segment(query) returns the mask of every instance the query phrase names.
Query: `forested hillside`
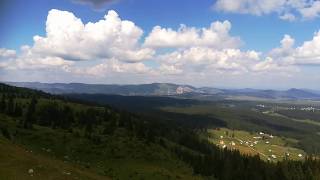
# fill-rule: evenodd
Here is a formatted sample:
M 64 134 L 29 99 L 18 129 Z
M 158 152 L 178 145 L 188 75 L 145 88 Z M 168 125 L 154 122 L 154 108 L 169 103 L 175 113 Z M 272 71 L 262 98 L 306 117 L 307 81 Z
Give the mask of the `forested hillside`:
M 147 116 L 139 115 L 107 106 L 103 106 L 71 99 L 61 96 L 55 96 L 37 91 L 0 84 L 0 127 L 1 131 L 0 140 L 0 154 L 6 154 L 15 158 L 0 158 L 0 179 L 28 179 L 32 177 L 39 179 L 67 179 L 71 177 L 75 179 L 188 179 L 303 179 L 320 179 L 320 162 L 311 156 L 302 161 L 294 161 L 286 160 L 276 163 L 263 161 L 257 156 L 244 155 L 235 150 L 220 149 L 203 138 L 199 137 L 200 132 L 207 131 L 203 128 L 193 128 L 189 126 L 180 126 L 181 121 L 161 121 L 161 119 L 151 119 Z

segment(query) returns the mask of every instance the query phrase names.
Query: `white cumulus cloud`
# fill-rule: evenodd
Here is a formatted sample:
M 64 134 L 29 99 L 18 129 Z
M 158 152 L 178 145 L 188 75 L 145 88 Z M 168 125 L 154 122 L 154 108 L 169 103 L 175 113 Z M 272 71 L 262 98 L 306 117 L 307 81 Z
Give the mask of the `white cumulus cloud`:
M 46 24 L 46 37 L 36 36 L 34 38 L 33 52 L 37 53 L 52 56 L 74 61 L 83 60 L 92 60 L 116 57 L 122 61 L 135 62 L 149 59 L 153 56 L 154 52 L 152 49 L 146 48 L 141 48 L 138 43 L 139 40 L 142 35 L 143 31 L 131 21 L 121 20 L 115 11 L 111 10 L 104 16 L 104 19 L 94 23 L 90 22 L 84 25 L 80 18 L 75 17 L 73 13 L 54 9 L 49 11 Z
M 229 71 L 246 72 L 250 71 L 250 67 L 255 63 L 259 63 L 260 55 L 257 51 L 246 51 L 244 52 L 238 49 L 230 49 L 216 50 L 211 48 L 203 47 L 193 47 L 188 49 L 183 50 L 179 50 L 171 53 L 160 55 L 158 60 L 163 64 L 172 68 L 178 69 L 182 69 L 186 72 L 191 71 L 196 71 L 200 72 L 205 71 L 213 71 L 213 72 L 217 70 L 222 71 Z
M 295 40 L 288 35 L 285 35 L 283 39 L 281 41 L 281 46 L 270 51 L 269 55 L 274 59 L 278 61 L 278 63 L 282 64 L 295 65 L 312 65 L 310 64 L 316 65 L 320 64 L 320 31 L 318 31 L 311 40 L 303 42 L 302 46 L 294 47 L 295 41 Z
M 109 82 L 135 83 L 142 82 L 175 82 L 204 84 L 213 81 L 222 83 L 226 81 L 236 83 L 240 82 L 244 78 L 248 80 L 252 78 L 259 83 L 261 79 L 267 79 L 273 83 L 273 78 L 286 77 L 298 74 L 301 65 L 320 64 L 320 32 L 315 33 L 312 39 L 303 43 L 299 46 L 295 45 L 295 39 L 285 34 L 278 47 L 273 49 L 269 52 L 259 52 L 255 50 L 249 50 L 239 49 L 242 43 L 239 37 L 230 35 L 231 25 L 230 21 L 217 21 L 212 23 L 207 27 L 190 27 L 182 24 L 177 30 L 167 27 L 155 26 L 149 34 L 143 39 L 143 30 L 137 26 L 133 21 L 121 20 L 119 16 L 115 11 L 111 10 L 100 21 L 84 23 L 72 13 L 53 9 L 49 11 L 46 23 L 46 36 L 34 36 L 34 43 L 29 46 L 22 46 L 20 51 L 10 50 L 4 48 L 0 49 L 0 80 L 15 80 L 42 81 L 47 79 L 51 81 L 79 81 L 108 83 Z M 294 13 L 290 18 L 290 11 L 284 11 L 282 7 L 278 8 L 274 4 L 281 3 L 270 0 L 268 5 L 260 4 L 253 14 L 260 15 L 274 12 L 287 13 L 285 19 L 296 18 Z M 243 7 L 235 1 L 228 1 L 230 10 L 242 8 L 252 9 L 257 7 L 246 7 L 255 0 L 246 0 L 247 5 Z M 300 0 L 291 0 L 292 7 L 303 7 Z M 245 14 L 250 11 L 240 11 Z M 290 2 L 286 0 L 285 4 Z
M 91 66 L 82 67 L 72 66 L 65 66 L 64 65 L 63 70 L 70 73 L 78 75 L 85 75 L 101 77 L 106 77 L 112 74 L 120 73 L 131 74 L 142 74 L 151 72 L 152 70 L 141 62 L 133 63 L 128 63 L 122 62 L 114 58 L 110 59 L 104 60 L 103 61 L 95 65 Z
M 231 23 L 228 21 L 221 22 L 218 21 L 211 23 L 210 27 L 206 28 L 187 27 L 186 25 L 180 25 L 180 27 L 177 31 L 170 28 L 163 28 L 159 26 L 154 27 L 150 33 L 146 38 L 144 44 L 146 47 L 163 48 L 169 47 L 172 48 L 188 47 L 197 46 L 201 46 L 210 47 L 218 49 L 229 48 L 236 48 L 241 45 L 241 41 L 239 37 L 234 37 L 229 34 L 231 27 Z
M 320 64 L 320 31 L 318 31 L 314 36 L 312 40 L 308 41 L 305 41 L 301 46 L 296 48 L 295 57 L 298 64 Z
M 0 48 L 0 60 L 8 60 L 16 57 L 16 51 L 14 50 L 4 48 Z

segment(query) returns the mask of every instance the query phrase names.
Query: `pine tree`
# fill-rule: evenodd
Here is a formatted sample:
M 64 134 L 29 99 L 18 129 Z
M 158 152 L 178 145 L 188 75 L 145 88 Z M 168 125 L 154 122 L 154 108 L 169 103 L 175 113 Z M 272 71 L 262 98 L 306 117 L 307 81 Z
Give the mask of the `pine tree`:
M 61 121 L 61 127 L 65 129 L 67 129 L 71 127 L 71 125 L 74 121 L 74 117 L 72 109 L 68 106 L 64 106 L 63 111 L 62 109 L 61 116 L 62 120 Z
M 92 124 L 90 123 L 88 123 L 85 128 L 85 135 L 87 138 L 91 138 L 91 135 L 93 131 Z
M 22 108 L 17 102 L 15 105 L 14 112 L 14 116 L 18 117 L 22 116 L 23 112 Z
M 6 104 L 5 95 L 2 95 L 2 98 L 0 104 L 0 112 L 2 112 L 2 113 L 6 111 Z
M 14 113 L 14 102 L 13 97 L 10 97 L 7 105 L 7 109 L 6 113 L 9 115 L 13 115 Z
M 111 119 L 110 121 L 109 119 L 109 123 L 108 121 L 104 126 L 103 134 L 105 134 L 112 135 L 114 132 L 116 128 L 116 121 L 115 119 Z
M 32 128 L 32 124 L 33 124 L 35 120 L 35 116 L 34 116 L 37 100 L 36 101 L 35 97 L 33 97 L 29 106 L 28 106 L 24 122 L 23 126 L 25 127 L 23 128 Z

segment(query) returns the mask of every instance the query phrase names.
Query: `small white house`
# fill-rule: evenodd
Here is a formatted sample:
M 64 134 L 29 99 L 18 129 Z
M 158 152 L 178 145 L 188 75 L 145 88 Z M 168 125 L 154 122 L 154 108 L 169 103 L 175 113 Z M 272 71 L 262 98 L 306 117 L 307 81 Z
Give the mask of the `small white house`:
M 256 136 L 252 138 L 256 139 L 261 139 L 263 137 L 259 136 Z
M 219 143 L 222 145 L 224 145 L 224 141 L 222 139 Z
M 272 138 L 275 136 L 271 135 L 268 137 Z

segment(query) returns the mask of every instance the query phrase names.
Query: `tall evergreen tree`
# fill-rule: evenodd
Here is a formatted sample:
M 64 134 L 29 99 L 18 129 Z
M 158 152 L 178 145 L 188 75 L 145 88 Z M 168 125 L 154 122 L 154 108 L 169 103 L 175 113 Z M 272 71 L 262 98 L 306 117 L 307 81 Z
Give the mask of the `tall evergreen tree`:
M 19 105 L 21 104 L 16 103 L 14 108 L 14 112 L 13 115 L 17 117 L 18 117 L 22 116 L 23 112 L 23 110 L 21 106 Z
M 14 113 L 14 100 L 12 96 L 10 96 L 8 101 L 7 106 L 6 113 L 9 115 L 13 115 Z
M 6 110 L 6 104 L 5 95 L 2 95 L 1 101 L 0 104 L 0 112 L 5 112 Z
M 74 121 L 74 115 L 72 109 L 68 106 L 64 106 L 64 107 L 61 113 L 61 119 L 62 117 L 61 126 L 62 128 L 66 129 L 70 128 L 72 124 Z
M 23 123 L 24 128 L 32 128 L 32 124 L 34 123 L 35 119 L 35 113 L 37 101 L 38 100 L 34 97 L 33 97 L 27 109 L 27 111 L 25 116 L 24 125 Z

